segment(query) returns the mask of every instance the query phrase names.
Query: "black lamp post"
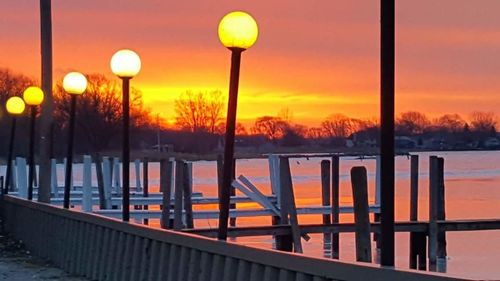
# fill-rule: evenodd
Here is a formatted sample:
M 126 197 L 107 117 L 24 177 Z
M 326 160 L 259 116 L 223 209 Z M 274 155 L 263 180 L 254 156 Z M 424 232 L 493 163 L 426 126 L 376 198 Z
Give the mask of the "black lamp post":
M 226 124 L 225 147 L 224 152 L 223 175 L 219 201 L 219 217 L 218 240 L 227 240 L 227 235 L 229 214 L 230 202 L 230 193 L 233 167 L 235 131 L 238 93 L 241 53 L 252 46 L 255 42 L 258 36 L 258 27 L 256 21 L 247 13 L 236 11 L 228 14 L 220 21 L 218 32 L 219 38 L 223 45 L 231 51 L 231 66 L 228 107 Z
M 394 131 L 394 125 L 395 73 L 395 0 L 381 0 L 381 104 L 381 139 L 380 143 L 381 151 L 381 265 L 386 266 L 394 266 L 395 258 L 394 212 L 395 196 L 395 163 L 394 140 L 395 136 Z
M 122 217 L 123 221 L 130 221 L 130 179 L 129 181 L 130 173 L 130 148 L 129 141 L 130 143 L 129 128 L 129 102 L 130 80 L 140 71 L 141 63 L 139 56 L 134 51 L 128 50 L 120 50 L 112 56 L 110 65 L 113 73 L 119 77 L 122 81 L 123 85 L 122 89 L 123 93 L 122 103 L 123 117 L 123 132 L 122 155 L 123 192 L 122 193 Z
M 67 209 L 70 205 L 70 193 L 72 174 L 73 150 L 73 145 L 75 121 L 75 115 L 77 96 L 82 94 L 86 89 L 87 85 L 87 81 L 86 77 L 82 74 L 77 72 L 72 72 L 67 74 L 64 78 L 63 83 L 63 87 L 66 92 L 71 95 L 70 115 L 68 135 L 68 140 L 66 166 L 65 176 L 64 197 L 63 207 Z
M 31 116 L 30 121 L 30 131 L 29 154 L 28 160 L 29 166 L 28 191 L 28 200 L 33 200 L 33 190 L 35 170 L 36 169 L 35 164 L 34 150 L 35 144 L 35 126 L 37 110 L 37 107 L 40 106 L 43 101 L 44 97 L 44 93 L 40 88 L 36 87 L 28 87 L 23 94 L 23 98 L 25 102 L 30 108 L 30 112 Z
M 24 112 L 25 106 L 24 100 L 16 96 L 8 99 L 6 103 L 6 107 L 7 111 L 12 117 L 11 130 L 9 144 L 9 149 L 7 162 L 6 175 L 6 182 L 4 190 L 4 193 L 7 194 L 9 190 L 12 173 L 11 171 L 12 167 L 12 161 L 14 146 L 16 128 L 16 124 L 17 116 L 21 115 Z

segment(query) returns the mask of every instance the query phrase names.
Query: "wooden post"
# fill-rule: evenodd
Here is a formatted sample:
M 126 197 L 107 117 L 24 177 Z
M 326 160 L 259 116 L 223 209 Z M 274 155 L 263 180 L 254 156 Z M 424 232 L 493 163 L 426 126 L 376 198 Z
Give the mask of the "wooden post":
M 340 202 L 339 198 L 340 184 L 340 160 L 339 156 L 332 156 L 332 164 L 331 168 L 332 170 L 331 176 L 332 182 L 332 187 L 331 194 L 332 198 L 331 202 L 332 210 L 332 223 L 340 223 L 340 208 L 339 210 Z M 331 241 L 332 257 L 334 259 L 339 259 L 340 254 L 339 252 L 340 244 L 339 233 L 333 233 Z
M 172 227 L 170 220 L 170 197 L 172 186 L 172 182 L 171 180 L 173 168 L 173 163 L 168 159 L 162 159 L 160 162 L 160 190 L 163 194 L 161 220 L 161 227 L 165 229 Z
M 57 197 L 59 196 L 58 184 L 57 179 L 57 164 L 56 159 L 51 159 L 51 192 L 52 196 L 56 198 Z
M 143 197 L 145 198 L 149 197 L 149 186 L 148 167 L 148 159 L 147 157 L 143 159 Z M 144 219 L 143 223 L 146 225 L 150 224 L 148 219 Z M 145 210 L 148 210 L 149 208 L 147 204 L 143 206 L 144 211 Z
M 353 167 L 351 170 L 351 177 L 354 206 L 354 213 L 356 233 L 355 232 L 356 242 L 356 260 L 362 262 L 371 262 L 371 251 L 370 230 L 369 207 L 368 202 L 367 173 L 365 167 Z
M 271 187 L 272 194 L 276 196 L 277 202 L 277 208 L 280 209 L 280 216 L 272 216 L 272 225 L 279 225 L 282 220 L 282 215 L 287 211 L 281 208 L 281 199 L 279 177 L 279 158 L 273 154 L 268 157 L 269 170 Z M 276 235 L 274 237 L 275 246 L 277 250 L 290 251 L 292 250 L 291 241 L 290 236 Z
M 27 174 L 26 158 L 16 157 L 17 182 L 18 186 L 19 197 L 26 199 L 28 198 Z
M 426 270 L 427 266 L 427 249 L 426 251 L 427 234 L 422 232 L 420 233 L 415 233 L 415 242 L 417 251 L 416 254 L 418 257 L 418 269 L 421 270 Z
M 92 212 L 92 184 L 91 179 L 92 181 L 91 164 L 92 164 L 91 157 L 88 155 L 84 155 L 83 158 L 83 175 L 82 194 L 83 192 L 82 199 L 82 210 L 85 212 Z
M 282 194 L 283 203 L 286 204 L 280 207 L 283 208 L 288 209 L 289 219 L 292 231 L 293 247 L 294 252 L 298 253 L 302 253 L 303 251 L 301 243 L 301 236 L 300 229 L 298 223 L 297 213 L 296 209 L 294 196 L 293 185 L 289 163 L 289 159 L 286 157 L 280 157 L 280 179 Z
M 135 190 L 138 192 L 142 190 L 141 185 L 140 166 L 140 161 L 139 159 L 135 159 L 134 161 L 135 173 L 136 186 Z
M 236 159 L 233 158 L 233 162 L 232 169 L 233 167 L 232 174 L 232 180 L 234 181 L 236 177 Z M 235 227 L 237 218 L 235 217 L 229 217 L 229 224 L 231 227 Z M 234 196 L 236 195 L 236 191 L 234 187 L 231 184 L 230 191 L 230 196 Z M 230 203 L 229 208 L 232 209 L 236 209 L 236 203 Z
M 430 156 L 429 161 L 429 233 L 428 250 L 429 266 L 430 270 L 435 270 L 436 265 L 437 251 L 437 229 L 438 227 L 436 221 L 437 221 L 438 211 L 437 204 L 438 206 L 438 187 L 439 183 L 438 172 L 438 162 L 436 156 Z
M 192 175 L 191 170 L 192 172 L 192 163 L 183 162 L 183 182 L 182 186 L 183 188 L 184 206 L 185 214 L 186 228 L 190 228 L 190 229 L 194 228 L 193 212 L 192 207 L 192 181 L 191 179 Z
M 110 158 L 108 157 L 103 157 L 103 164 L 102 162 L 103 170 L 103 182 L 105 201 L 105 209 L 108 209 L 112 208 L 112 200 L 111 202 L 112 191 L 111 182 L 112 184 L 111 173 L 111 168 L 112 166 L 110 162 Z
M 437 220 L 442 220 L 443 222 L 446 218 L 445 209 L 445 194 L 444 171 L 444 158 L 438 156 L 437 161 L 437 172 L 438 170 L 437 179 Z M 446 259 L 447 253 L 446 244 L 446 233 L 440 229 L 438 229 L 437 238 L 437 258 Z
M 280 211 L 279 224 L 284 225 L 288 225 L 289 221 L 288 217 L 289 213 L 288 200 L 285 199 L 287 198 L 286 191 L 287 189 L 283 186 L 286 181 L 283 181 L 284 175 L 282 172 L 282 160 L 276 156 L 276 163 L 275 168 L 280 169 L 276 171 L 276 175 L 279 180 L 279 189 L 278 204 Z M 275 237 L 276 245 L 276 249 L 278 250 L 290 252 L 293 250 L 293 240 L 292 235 L 278 235 Z
M 219 154 L 217 157 L 217 174 L 218 192 L 218 197 L 220 200 L 221 195 L 222 183 L 223 165 L 223 156 Z
M 121 165 L 119 158 L 115 157 L 113 163 L 115 167 L 114 168 L 114 189 L 118 194 L 122 194 L 121 183 L 121 177 L 120 173 L 121 169 L 120 168 L 120 163 Z
M 418 155 L 411 155 L 410 160 L 410 221 L 418 221 L 418 176 L 419 172 L 418 167 L 419 159 Z M 411 269 L 417 269 L 417 262 L 418 244 L 416 240 L 417 238 L 417 233 L 413 232 L 410 232 L 410 236 L 409 263 Z
M 331 206 L 330 193 L 330 160 L 322 160 L 320 168 L 321 168 L 321 182 L 322 206 Z M 331 251 L 331 243 L 329 247 L 326 245 L 331 242 L 331 233 L 324 233 L 323 237 L 324 247 L 323 249 L 327 251 L 328 247 Z M 327 214 L 322 216 L 323 224 L 326 225 L 331 225 L 331 215 Z
M 375 205 L 380 207 L 381 195 L 381 156 L 377 155 L 375 160 L 376 164 L 375 173 Z M 376 243 L 376 247 L 380 252 L 381 244 L 380 233 L 374 233 L 373 238 Z M 374 222 L 380 222 L 380 212 L 376 212 L 372 215 L 374 215 Z
M 99 197 L 99 208 L 102 209 L 106 209 L 105 194 L 104 184 L 103 171 L 101 155 L 97 152 L 94 156 L 94 158 L 96 173 L 98 189 Z
M 175 170 L 175 185 L 174 189 L 175 193 L 174 202 L 174 230 L 180 230 L 183 228 L 182 215 L 183 194 L 184 174 L 184 161 L 180 160 L 177 160 Z

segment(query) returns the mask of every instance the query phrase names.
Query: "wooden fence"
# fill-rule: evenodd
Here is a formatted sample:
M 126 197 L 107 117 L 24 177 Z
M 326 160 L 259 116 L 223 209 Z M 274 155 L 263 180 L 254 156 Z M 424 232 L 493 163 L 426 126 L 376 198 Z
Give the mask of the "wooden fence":
M 97 280 L 234 280 L 242 281 L 273 280 L 319 281 L 325 280 L 419 280 L 423 281 L 438 280 L 467 280 L 436 274 L 380 267 L 373 264 L 349 263 L 317 258 L 311 258 L 296 254 L 253 248 L 228 242 L 223 242 L 194 235 L 152 228 L 136 224 L 123 222 L 98 215 L 63 209 L 59 207 L 30 201 L 5 195 L 0 203 L 5 230 L 15 238 L 21 240 L 32 253 L 50 260 L 60 267 L 71 273 Z

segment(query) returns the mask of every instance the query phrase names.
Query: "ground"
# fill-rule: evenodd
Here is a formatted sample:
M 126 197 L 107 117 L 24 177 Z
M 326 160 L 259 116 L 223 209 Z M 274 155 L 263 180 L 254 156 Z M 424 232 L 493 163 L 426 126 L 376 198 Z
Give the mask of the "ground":
M 52 264 L 47 261 L 31 255 L 29 251 L 27 251 L 21 243 L 0 234 L 0 280 L 18 281 L 41 280 L 53 280 L 82 281 L 87 279 L 73 276 L 57 268 Z

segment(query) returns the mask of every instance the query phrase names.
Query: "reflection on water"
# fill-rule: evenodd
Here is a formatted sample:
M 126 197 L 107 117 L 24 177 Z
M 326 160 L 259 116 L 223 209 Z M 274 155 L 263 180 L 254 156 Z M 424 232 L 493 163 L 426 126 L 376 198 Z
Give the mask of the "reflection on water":
M 426 220 L 428 216 L 428 156 L 437 155 L 445 158 L 446 199 L 446 214 L 448 219 L 500 218 L 500 152 L 437 152 L 435 153 L 420 153 L 419 208 L 419 219 Z M 448 250 L 448 260 L 438 260 L 436 270 L 456 275 L 479 278 L 500 279 L 500 270 L 497 264 L 500 253 L 500 231 L 481 231 L 477 232 L 447 232 Z M 314 205 L 321 205 L 320 166 L 321 158 L 305 158 L 290 162 L 292 172 L 297 206 Z M 343 158 L 340 164 L 341 184 L 340 191 L 341 205 L 352 205 L 349 171 L 354 166 L 365 165 L 368 171 L 370 202 L 373 202 L 375 169 L 375 161 L 370 159 L 361 160 L 353 158 Z M 398 157 L 396 161 L 396 220 L 409 220 L 409 160 L 405 157 Z M 265 192 L 270 193 L 267 162 L 264 158 L 254 160 L 237 160 L 237 174 L 243 174 Z M 214 163 L 207 161 L 195 163 L 195 189 L 207 195 L 215 195 L 215 172 Z M 331 257 L 331 240 L 324 241 L 323 234 L 311 234 L 311 241 L 302 241 L 305 254 L 318 257 Z M 396 233 L 396 267 L 408 268 L 409 235 L 405 233 Z M 340 234 L 340 256 L 342 260 L 355 261 L 354 234 Z M 253 246 L 269 248 L 273 246 L 272 237 L 244 237 L 236 239 L 238 242 Z M 238 218 L 238 225 L 270 225 L 270 218 Z M 300 224 L 321 223 L 322 219 L 320 215 L 303 215 L 299 217 Z M 353 222 L 353 216 L 344 213 L 341 217 L 341 222 Z M 197 227 L 208 227 L 208 221 L 197 221 Z M 378 261 L 377 251 L 373 249 L 373 260 Z M 211 221 L 209 225 L 215 229 L 217 222 Z M 373 242 L 371 248 L 376 249 Z M 252 208 L 259 207 L 255 204 Z
M 426 220 L 428 216 L 428 156 L 437 155 L 445 158 L 446 201 L 446 214 L 448 219 L 500 218 L 500 152 L 436 152 L 434 153 L 420 153 L 419 208 L 418 213 L 419 219 Z M 438 270 L 466 277 L 489 279 L 500 279 L 500 269 L 497 264 L 500 257 L 500 231 L 480 231 L 476 232 L 447 232 L 448 260 L 438 262 Z M 321 158 L 301 158 L 290 161 L 297 206 L 321 205 L 320 164 Z M 375 161 L 371 159 L 342 158 L 340 165 L 340 200 L 342 205 L 352 205 L 349 171 L 354 166 L 366 166 L 368 173 L 370 202 L 373 203 L 375 168 Z M 409 161 L 407 157 L 398 157 L 396 161 L 396 220 L 409 220 Z M 269 171 L 266 159 L 237 160 L 237 174 L 243 174 L 262 191 L 266 194 L 270 193 Z M 194 191 L 202 192 L 207 196 L 216 196 L 216 167 L 214 161 L 200 161 L 194 163 Z M 320 257 L 331 257 L 331 240 L 324 241 L 323 234 L 312 234 L 309 241 L 302 241 L 305 255 Z M 396 233 L 396 267 L 408 268 L 409 235 L 405 233 Z M 340 234 L 340 254 L 341 260 L 355 261 L 354 234 Z M 269 248 L 273 247 L 273 237 L 241 237 L 233 240 L 251 246 Z M 259 225 L 271 225 L 271 217 L 238 218 L 238 226 Z M 150 167 L 149 183 L 153 190 L 158 190 L 159 176 L 158 164 L 152 163 Z M 321 215 L 301 215 L 298 222 L 304 224 L 322 222 Z M 196 220 L 195 227 L 217 228 L 217 220 Z M 81 182 L 81 165 L 75 165 L 75 183 Z M 352 222 L 354 217 L 350 214 L 342 214 L 340 222 Z M 239 204 L 237 208 L 259 208 L 257 204 Z M 197 209 L 207 208 L 216 209 L 216 205 L 195 207 Z M 150 220 L 150 226 L 159 227 L 158 221 Z M 62 169 L 59 173 L 60 186 L 63 181 Z M 377 253 L 373 249 L 373 260 L 377 261 Z M 135 183 L 135 175 L 132 171 L 131 184 Z

